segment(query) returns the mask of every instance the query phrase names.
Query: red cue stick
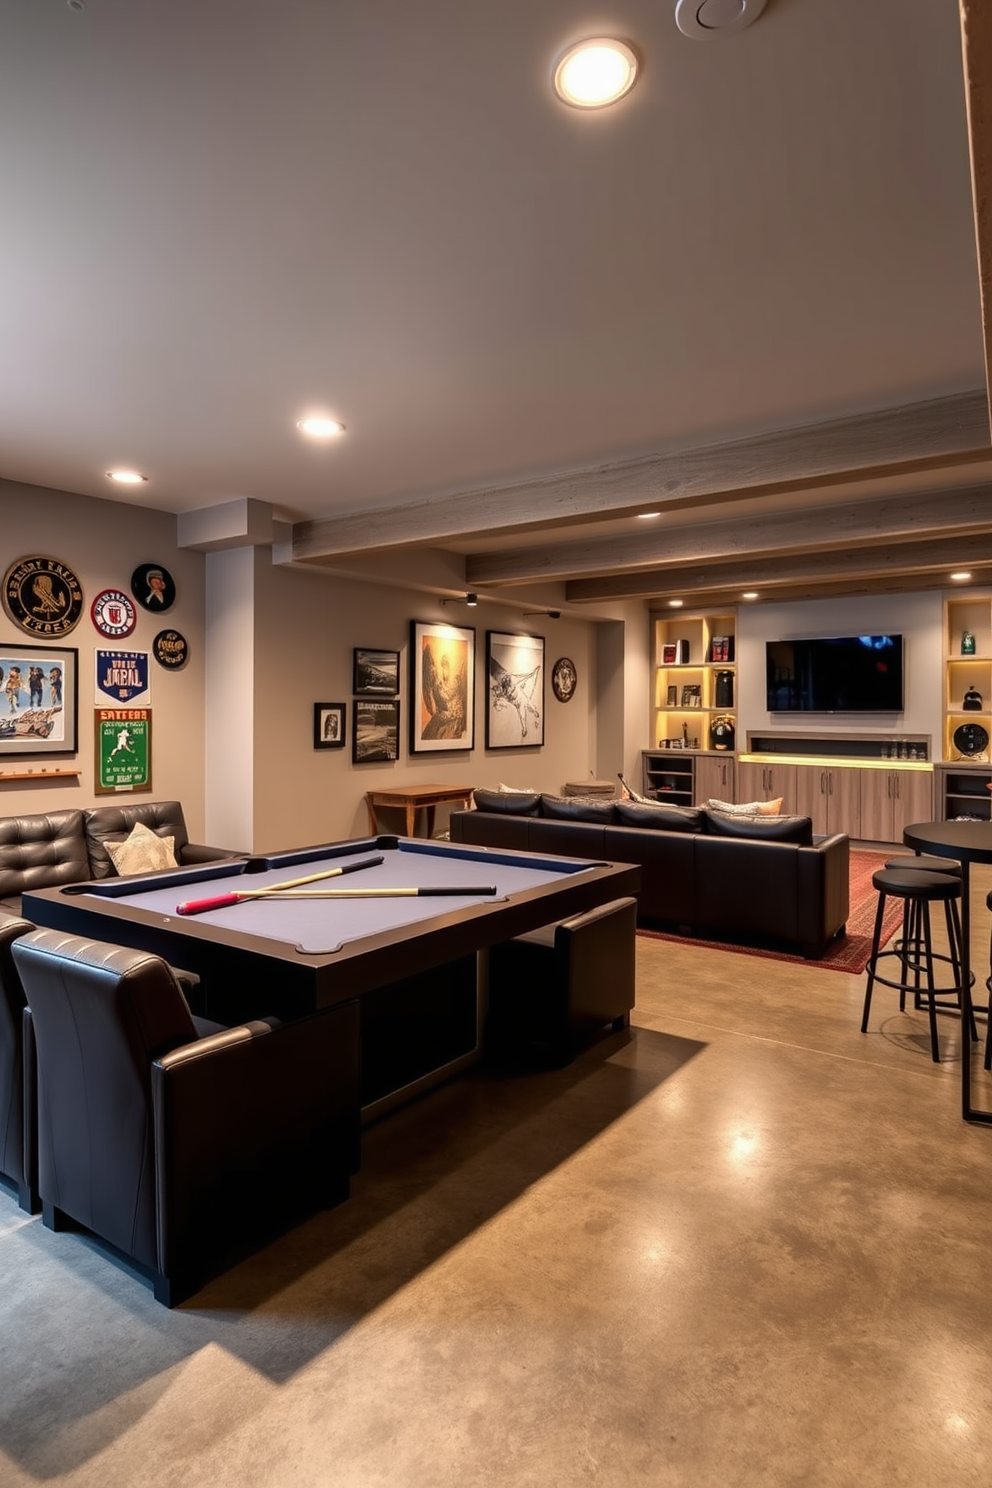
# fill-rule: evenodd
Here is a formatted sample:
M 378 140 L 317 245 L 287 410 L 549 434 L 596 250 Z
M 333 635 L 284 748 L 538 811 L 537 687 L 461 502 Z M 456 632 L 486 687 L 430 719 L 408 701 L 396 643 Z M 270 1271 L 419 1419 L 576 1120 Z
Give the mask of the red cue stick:
M 371 858 L 337 867 L 318 873 L 253 890 L 237 891 L 207 899 L 188 901 L 177 906 L 176 912 L 180 915 L 188 916 L 235 905 L 239 903 L 322 880 L 358 871 L 382 864 L 385 860 L 381 854 Z

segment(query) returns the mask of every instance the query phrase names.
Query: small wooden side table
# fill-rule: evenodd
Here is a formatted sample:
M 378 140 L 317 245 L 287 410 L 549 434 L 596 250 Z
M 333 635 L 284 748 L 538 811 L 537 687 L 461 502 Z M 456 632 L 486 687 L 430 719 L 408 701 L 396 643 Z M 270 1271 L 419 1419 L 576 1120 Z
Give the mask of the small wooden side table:
M 405 808 L 406 818 L 406 836 L 415 836 L 416 814 L 418 809 L 425 808 L 427 816 L 427 837 L 433 837 L 436 804 L 457 803 L 467 807 L 473 795 L 474 786 L 436 785 L 424 785 L 402 788 L 393 788 L 373 790 L 366 793 L 366 800 L 369 817 L 370 832 L 373 836 L 380 830 L 377 817 L 377 807 Z

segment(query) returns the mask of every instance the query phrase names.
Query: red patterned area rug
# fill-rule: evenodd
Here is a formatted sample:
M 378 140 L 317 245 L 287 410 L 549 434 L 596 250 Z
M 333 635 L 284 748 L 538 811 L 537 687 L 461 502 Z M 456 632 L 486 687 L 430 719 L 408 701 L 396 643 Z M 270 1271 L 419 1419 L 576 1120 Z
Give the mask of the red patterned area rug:
M 877 894 L 872 885 L 872 876 L 892 854 L 857 850 L 850 853 L 850 908 L 845 935 L 831 944 L 822 958 L 811 960 L 799 955 L 773 950 L 759 944 L 745 945 L 723 941 L 697 938 L 659 931 L 639 929 L 637 933 L 643 937 L 671 941 L 682 944 L 730 951 L 746 955 L 857 974 L 864 971 L 870 951 L 877 904 Z M 902 911 L 898 902 L 890 899 L 883 923 L 882 942 L 887 941 L 901 923 Z

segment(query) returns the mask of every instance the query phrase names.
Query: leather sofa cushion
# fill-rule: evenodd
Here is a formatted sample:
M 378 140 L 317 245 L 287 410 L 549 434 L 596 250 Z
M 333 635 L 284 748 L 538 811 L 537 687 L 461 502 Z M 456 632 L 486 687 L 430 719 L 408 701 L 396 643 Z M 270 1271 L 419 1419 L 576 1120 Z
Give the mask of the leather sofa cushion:
M 812 846 L 813 839 L 811 818 L 802 816 L 750 817 L 727 815 L 707 809 L 705 813 L 707 830 L 710 835 L 761 841 L 785 842 L 802 846 Z
M 614 801 L 583 797 L 564 797 L 542 794 L 541 798 L 541 815 L 547 819 L 612 824 L 616 819 Z
M 479 788 L 472 792 L 476 808 L 481 811 L 517 816 L 536 816 L 540 815 L 541 797 L 539 793 L 515 792 L 503 792 Z
M 61 811 L 0 818 L 0 899 L 13 902 L 25 891 L 84 881 L 90 878 L 90 868 L 84 831 L 83 812 L 70 809 Z
M 703 832 L 705 824 L 704 811 L 700 808 L 678 806 L 672 803 L 625 801 L 615 803 L 617 821 L 626 826 L 678 832 Z

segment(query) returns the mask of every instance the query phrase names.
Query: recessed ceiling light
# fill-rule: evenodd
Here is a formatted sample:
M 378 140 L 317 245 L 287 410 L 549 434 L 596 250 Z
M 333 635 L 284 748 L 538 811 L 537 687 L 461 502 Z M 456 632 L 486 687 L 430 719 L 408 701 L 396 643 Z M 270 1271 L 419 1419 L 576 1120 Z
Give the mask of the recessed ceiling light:
M 135 471 L 124 469 L 107 471 L 106 473 L 108 478 L 118 483 L 125 484 L 139 484 L 149 479 L 144 475 Z
M 303 433 L 316 438 L 325 438 L 338 436 L 345 432 L 345 426 L 337 420 L 324 416 L 309 416 L 297 421 L 297 428 Z
M 742 599 L 750 601 L 757 600 L 759 596 L 756 591 L 747 591 L 742 593 Z
M 662 512 L 656 511 L 637 513 L 638 519 L 646 520 L 660 517 L 661 513 Z
M 553 78 L 555 91 L 562 101 L 577 108 L 594 109 L 606 107 L 623 97 L 632 87 L 637 74 L 638 62 L 636 55 L 629 45 L 615 38 L 597 37 L 579 42 L 566 50 L 556 63 Z
M 672 599 L 668 602 L 670 607 L 677 608 L 682 607 L 685 602 L 681 599 Z
M 950 573 L 950 579 L 955 582 L 964 582 L 969 581 L 972 577 L 972 573 L 965 571 Z

